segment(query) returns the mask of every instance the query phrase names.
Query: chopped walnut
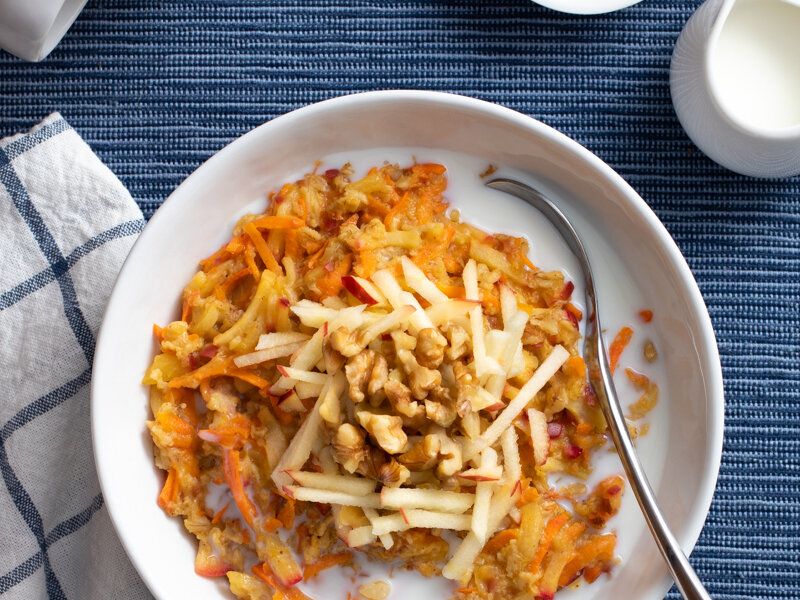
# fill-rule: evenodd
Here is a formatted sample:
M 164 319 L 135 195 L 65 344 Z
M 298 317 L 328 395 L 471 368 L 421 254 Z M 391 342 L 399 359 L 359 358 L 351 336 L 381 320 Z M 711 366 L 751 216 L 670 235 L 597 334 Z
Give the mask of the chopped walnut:
M 392 458 L 391 460 L 383 464 L 378 471 L 377 478 L 384 486 L 393 487 L 398 487 L 407 482 L 410 477 L 410 472 L 408 468 Z
M 387 581 L 377 580 L 359 586 L 358 591 L 359 595 L 365 600 L 385 600 L 391 592 L 391 586 Z
M 644 345 L 643 350 L 643 354 L 646 360 L 651 363 L 655 361 L 658 356 L 656 348 L 654 344 L 651 340 L 647 340 Z
M 413 336 L 399 330 L 394 330 L 391 334 L 392 339 L 394 342 L 396 352 L 400 353 L 400 350 L 415 350 L 417 343 L 417 339 Z
M 448 360 L 453 361 L 457 360 L 464 356 L 469 351 L 469 336 L 466 330 L 462 327 L 454 323 L 448 323 L 443 329 L 449 343 L 449 346 L 446 350 L 445 354 Z
M 449 389 L 441 385 L 438 385 L 430 390 L 429 394 L 428 399 L 438 402 L 450 405 L 453 401 L 451 393 Z
M 430 369 L 420 366 L 409 374 L 409 381 L 411 390 L 414 397 L 421 400 L 427 396 L 428 392 L 441 384 L 441 373 L 436 370 Z
M 402 364 L 404 369 L 408 375 L 409 384 L 412 394 L 416 399 L 421 400 L 427 397 L 429 391 L 435 387 L 440 385 L 442 380 L 441 373 L 437 370 L 424 367 L 418 363 L 415 356 L 409 350 L 400 350 L 398 353 L 398 359 Z
M 463 465 L 461 445 L 449 438 L 443 430 L 437 435 L 440 439 L 441 448 L 439 453 L 440 459 L 436 469 L 437 477 L 442 480 L 450 477 L 462 470 Z
M 428 397 L 425 401 L 425 408 L 427 418 L 442 427 L 449 427 L 455 420 L 458 415 L 456 408 L 456 403 L 453 401 L 449 390 L 442 386 L 436 386 L 430 392 Z
M 411 395 L 411 391 L 401 382 L 395 379 L 388 379 L 384 385 L 384 390 L 386 397 L 394 410 L 402 415 L 410 418 L 414 418 L 424 414 L 425 410 L 419 403 L 412 400 Z
M 390 415 L 382 415 L 371 413 L 367 411 L 359 411 L 356 416 L 360 424 L 367 430 L 374 441 L 384 450 L 390 454 L 397 454 L 403 451 L 407 443 L 407 436 L 402 427 L 403 423 L 401 417 Z
M 388 364 L 384 356 L 380 353 L 376 353 L 376 357 L 371 372 L 367 387 L 367 393 L 369 397 L 370 404 L 373 406 L 379 406 L 385 398 L 384 387 L 388 380 Z
M 329 340 L 326 340 L 323 346 L 323 363 L 327 373 L 332 374 L 340 370 L 344 365 L 347 359 L 343 355 L 333 348 L 331 346 Z
M 440 438 L 436 435 L 430 433 L 412 445 L 411 449 L 399 456 L 397 460 L 413 471 L 424 471 L 432 468 L 436 463 L 441 445 Z
M 435 328 L 425 328 L 419 331 L 415 353 L 416 358 L 419 364 L 430 369 L 437 369 L 442 362 L 444 357 L 444 351 L 447 346 L 447 341 L 441 333 Z
M 442 427 L 449 427 L 455 420 L 457 416 L 457 413 L 454 407 L 446 405 L 442 403 L 427 399 L 424 403 L 427 418 Z
M 357 469 L 362 460 L 366 457 L 367 453 L 364 434 L 352 424 L 344 423 L 337 430 L 332 443 L 335 459 L 344 469 L 350 473 L 354 473 Z
M 357 468 L 356 472 L 368 478 L 378 480 L 380 471 L 383 466 L 390 458 L 382 449 L 369 445 L 367 449 L 366 455 Z
M 365 398 L 365 391 L 371 371 L 372 364 L 374 361 L 374 352 L 368 350 L 364 350 L 349 359 L 345 367 L 345 373 L 349 386 L 349 395 L 351 400 L 355 403 L 361 403 Z
M 385 358 L 371 349 L 367 349 L 350 358 L 345 368 L 345 373 L 349 386 L 349 394 L 351 399 L 355 404 L 365 401 L 365 393 L 370 395 L 371 404 L 378 405 L 383 401 L 383 386 L 388 377 L 388 365 Z
M 352 357 L 361 352 L 363 345 L 359 342 L 357 334 L 351 332 L 344 327 L 340 327 L 331 333 L 329 337 L 330 346 L 341 354 L 346 357 Z
M 459 416 L 464 417 L 471 411 L 471 399 L 477 394 L 475 377 L 472 374 L 467 366 L 458 361 L 453 364 L 457 393 L 457 400 L 456 405 Z

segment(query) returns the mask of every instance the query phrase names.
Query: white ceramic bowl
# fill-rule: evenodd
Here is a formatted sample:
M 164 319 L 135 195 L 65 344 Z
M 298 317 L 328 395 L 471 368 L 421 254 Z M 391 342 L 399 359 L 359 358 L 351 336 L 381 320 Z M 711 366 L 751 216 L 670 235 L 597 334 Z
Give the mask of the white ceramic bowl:
M 594 263 L 603 320 L 611 331 L 633 317 L 635 308 L 651 307 L 657 315 L 649 331 L 659 345 L 662 395 L 649 435 L 639 442 L 639 451 L 668 521 L 686 552 L 691 550 L 701 530 L 714 490 L 721 454 L 723 423 L 723 385 L 715 338 L 703 300 L 686 263 L 672 239 L 650 208 L 620 176 L 585 148 L 542 123 L 508 109 L 474 99 L 432 92 L 390 91 L 347 96 L 306 107 L 266 123 L 224 148 L 182 183 L 152 218 L 127 259 L 112 295 L 97 345 L 92 386 L 92 422 L 96 463 L 106 503 L 128 555 L 155 596 L 163 600 L 225 597 L 224 584 L 199 577 L 193 573 L 194 542 L 183 532 L 180 520 L 167 518 L 154 502 L 163 478 L 153 465 L 151 444 L 144 423 L 148 416 L 147 392 L 139 382 L 154 352 L 150 326 L 174 319 L 182 287 L 195 270 L 196 262 L 228 238 L 235 218 L 246 210 L 264 207 L 265 192 L 309 169 L 315 160 L 332 154 L 370 156 L 370 149 L 415 147 L 414 153 L 428 160 L 452 151 L 470 153 L 479 164 L 495 163 L 534 183 L 559 202 L 576 223 Z M 609 578 L 564 597 L 661 599 L 671 583 L 629 492 L 621 515 L 611 524 L 620 534 L 620 552 L 624 561 Z M 536 212 L 511 197 L 462 195 L 457 184 L 451 192 L 453 205 L 463 209 L 465 219 L 491 230 L 509 230 L 533 236 L 534 260 L 553 261 L 539 247 L 556 244 L 531 224 L 541 222 Z M 389 157 L 380 149 L 373 154 L 376 165 Z M 572 264 L 566 252 L 555 263 Z M 329 588 L 320 598 L 338 598 Z
M 599 14 L 617 11 L 636 4 L 642 0 L 532 0 L 536 3 L 556 11 L 567 13 L 588 15 L 593 14 Z

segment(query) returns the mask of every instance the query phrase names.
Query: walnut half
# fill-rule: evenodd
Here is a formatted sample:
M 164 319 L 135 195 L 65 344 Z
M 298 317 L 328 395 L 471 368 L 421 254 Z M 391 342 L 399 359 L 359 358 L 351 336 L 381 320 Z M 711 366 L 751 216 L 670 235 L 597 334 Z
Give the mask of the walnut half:
M 370 349 L 366 349 L 349 359 L 345 368 L 345 373 L 349 386 L 349 397 L 355 403 L 364 402 L 367 393 L 373 405 L 379 405 L 384 398 L 383 388 L 388 378 L 388 365 L 384 356 Z
M 410 472 L 408 468 L 392 458 L 378 469 L 378 479 L 384 486 L 393 487 L 398 487 L 405 483 L 410 477 Z
M 407 443 L 407 436 L 402 428 L 403 422 L 400 416 L 374 414 L 367 411 L 359 411 L 356 415 L 359 422 L 369 433 L 372 439 L 385 451 L 390 454 L 397 454 L 403 451 Z
M 330 346 L 341 354 L 346 357 L 352 357 L 356 355 L 362 350 L 363 346 L 360 342 L 356 333 L 352 333 L 344 327 L 340 327 L 330 334 L 329 339 Z
M 418 400 L 423 400 L 428 394 L 430 390 L 440 385 L 442 380 L 441 374 L 438 370 L 426 368 L 418 363 L 416 357 L 409 350 L 401 350 L 397 352 L 398 359 L 402 364 L 404 369 L 408 375 L 409 385 L 413 396 Z
M 424 367 L 431 369 L 437 369 L 442 362 L 444 357 L 444 351 L 447 345 L 447 341 L 441 333 L 435 328 L 425 328 L 419 331 L 416 345 L 415 354 L 418 363 Z
M 412 400 L 411 391 L 401 382 L 394 379 L 389 379 L 384 385 L 384 391 L 387 398 L 393 409 L 401 415 L 411 418 L 419 417 L 425 412 L 424 408 L 417 402 Z
M 398 461 L 413 471 L 422 471 L 430 469 L 436 464 L 441 446 L 440 438 L 436 435 L 430 434 L 424 437 L 412 445 L 411 449 L 404 453 L 398 457 Z
M 365 436 L 360 430 L 350 423 L 343 423 L 337 430 L 332 443 L 335 459 L 344 469 L 350 473 L 354 473 L 367 455 Z

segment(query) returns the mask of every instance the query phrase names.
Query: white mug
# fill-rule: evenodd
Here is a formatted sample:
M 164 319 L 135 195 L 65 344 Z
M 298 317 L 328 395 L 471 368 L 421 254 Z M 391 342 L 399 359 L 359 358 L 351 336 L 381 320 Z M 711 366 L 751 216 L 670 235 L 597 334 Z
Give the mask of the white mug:
M 800 174 L 800 0 L 707 0 L 692 16 L 679 37 L 672 58 L 670 83 L 672 98 L 677 116 L 690 138 L 707 156 L 730 170 L 753 177 L 780 178 Z
M 49 54 L 65 34 L 85 5 L 87 0 L 0 0 L 0 48 L 28 61 L 40 61 Z

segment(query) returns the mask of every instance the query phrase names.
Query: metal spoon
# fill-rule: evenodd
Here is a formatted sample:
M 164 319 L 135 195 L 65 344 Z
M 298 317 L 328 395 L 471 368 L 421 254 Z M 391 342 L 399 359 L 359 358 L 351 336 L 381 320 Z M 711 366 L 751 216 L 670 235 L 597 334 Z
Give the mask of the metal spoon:
M 585 282 L 587 314 L 584 344 L 584 355 L 588 368 L 590 382 L 599 400 L 614 443 L 632 488 L 649 528 L 681 594 L 688 600 L 711 600 L 709 595 L 681 549 L 658 507 L 651 487 L 634 450 L 611 374 L 608 358 L 601 331 L 597 300 L 590 262 L 583 245 L 571 223 L 556 205 L 535 189 L 511 179 L 497 178 L 485 183 L 488 187 L 510 194 L 524 201 L 540 211 L 557 229 L 580 263 Z

